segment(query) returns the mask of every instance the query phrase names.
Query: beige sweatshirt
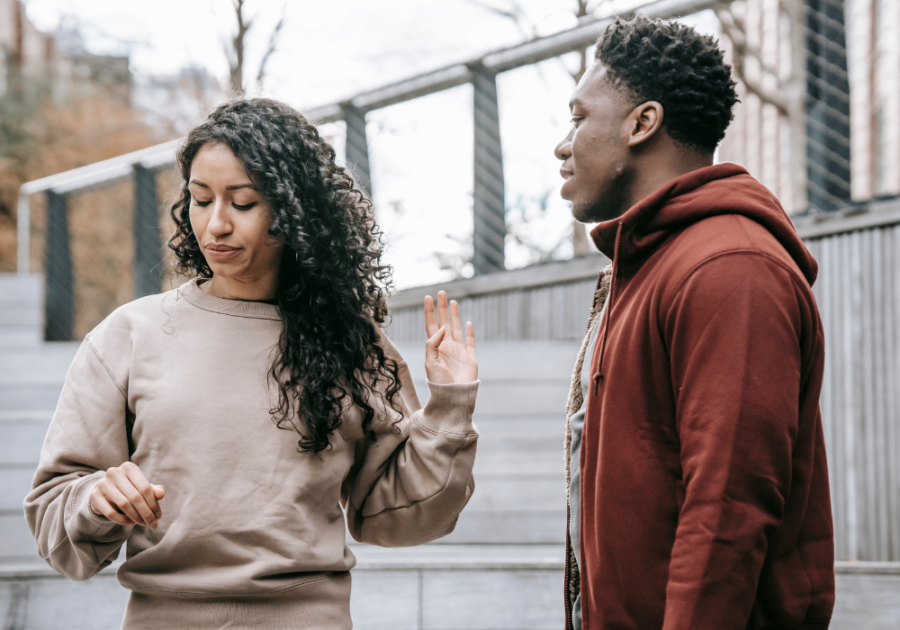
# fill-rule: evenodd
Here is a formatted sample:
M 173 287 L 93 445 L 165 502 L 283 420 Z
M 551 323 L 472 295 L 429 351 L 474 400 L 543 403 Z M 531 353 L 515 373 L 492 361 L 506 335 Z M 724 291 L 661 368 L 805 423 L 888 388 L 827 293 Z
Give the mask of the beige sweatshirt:
M 355 540 L 385 546 L 417 546 L 450 533 L 474 489 L 472 473 L 478 435 L 472 419 L 478 384 L 430 385 L 431 399 L 422 410 L 405 362 L 385 336 L 384 349 L 400 364 L 402 416 L 381 404 L 372 425 L 378 440 L 367 445 L 361 428 L 362 410 L 350 406 L 332 440 L 333 448 L 319 454 L 297 452 L 297 433 L 277 428 L 268 412 L 277 395 L 266 376 L 282 325 L 274 305 L 221 299 L 206 294 L 194 280 L 174 291 L 141 299 L 118 309 L 86 337 L 73 362 L 43 446 L 40 463 L 24 508 L 40 554 L 55 570 L 72 579 L 86 580 L 111 563 L 127 540 L 126 560 L 117 573 L 121 584 L 132 591 L 124 628 L 349 628 L 350 571 L 356 560 L 345 543 L 345 522 Z M 167 490 L 158 529 L 120 526 L 90 511 L 88 495 L 107 469 L 130 460 L 139 466 L 151 483 L 162 484 Z

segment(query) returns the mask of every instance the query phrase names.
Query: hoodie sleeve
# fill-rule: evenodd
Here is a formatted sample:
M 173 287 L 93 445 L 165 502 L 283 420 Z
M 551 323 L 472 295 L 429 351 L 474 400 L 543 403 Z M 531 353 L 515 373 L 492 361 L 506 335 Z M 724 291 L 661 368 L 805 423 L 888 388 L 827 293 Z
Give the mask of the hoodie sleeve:
M 387 547 L 413 546 L 427 543 L 453 532 L 459 515 L 474 491 L 473 468 L 479 434 L 472 420 L 479 382 L 445 385 L 427 383 L 432 395 L 425 407 L 421 408 L 407 364 L 385 336 L 383 342 L 386 354 L 398 362 L 401 389 L 398 395 L 400 412 L 376 401 L 376 414 L 372 421 L 375 441 L 359 438 L 355 465 L 344 484 L 342 495 L 350 533 L 356 541 Z
M 133 526 L 121 526 L 92 511 L 89 504 L 90 493 L 108 469 L 130 460 L 126 427 L 127 404 L 121 378 L 115 376 L 109 362 L 102 358 L 97 348 L 105 340 L 127 354 L 129 344 L 114 333 L 110 335 L 95 331 L 81 345 L 68 372 L 63 389 L 42 448 L 40 462 L 33 481 L 33 488 L 24 501 L 25 516 L 34 536 L 38 553 L 54 570 L 71 579 L 86 580 L 105 568 L 117 557 L 121 547 L 133 530 Z
M 706 261 L 683 282 L 667 311 L 664 334 L 670 354 L 683 478 L 675 484 L 681 507 L 667 583 L 664 630 L 744 630 L 749 620 L 770 537 L 783 519 L 786 499 L 792 484 L 792 453 L 798 431 L 803 338 L 802 331 L 813 329 L 804 319 L 811 316 L 792 272 L 763 255 L 742 251 Z

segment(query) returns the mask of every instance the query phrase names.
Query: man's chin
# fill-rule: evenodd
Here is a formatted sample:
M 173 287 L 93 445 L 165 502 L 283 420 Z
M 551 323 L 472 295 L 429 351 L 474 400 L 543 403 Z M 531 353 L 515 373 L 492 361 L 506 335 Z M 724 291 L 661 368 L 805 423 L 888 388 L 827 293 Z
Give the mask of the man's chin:
M 571 212 L 574 219 L 579 222 L 585 224 L 598 222 L 592 218 L 591 207 L 586 207 L 583 205 L 573 201 Z

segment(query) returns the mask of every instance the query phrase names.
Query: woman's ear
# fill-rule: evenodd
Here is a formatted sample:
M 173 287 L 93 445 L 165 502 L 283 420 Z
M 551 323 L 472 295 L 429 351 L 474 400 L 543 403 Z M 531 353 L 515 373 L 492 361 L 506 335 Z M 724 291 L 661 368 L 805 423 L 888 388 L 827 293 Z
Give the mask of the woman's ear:
M 629 116 L 630 130 L 628 141 L 628 147 L 635 147 L 647 141 L 656 135 L 662 125 L 664 113 L 662 105 L 655 101 L 649 101 L 639 105 L 633 109 Z

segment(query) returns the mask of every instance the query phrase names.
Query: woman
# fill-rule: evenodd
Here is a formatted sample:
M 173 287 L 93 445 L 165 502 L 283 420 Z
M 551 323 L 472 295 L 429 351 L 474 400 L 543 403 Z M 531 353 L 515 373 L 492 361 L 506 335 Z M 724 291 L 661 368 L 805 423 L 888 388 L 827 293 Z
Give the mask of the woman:
M 25 511 L 41 556 L 66 577 L 84 580 L 111 563 L 127 540 L 126 560 L 117 575 L 131 592 L 123 628 L 211 628 L 349 628 L 350 570 L 356 561 L 345 543 L 345 522 L 355 540 L 386 546 L 418 545 L 448 534 L 473 491 L 472 471 L 478 434 L 471 420 L 478 386 L 472 324 L 463 338 L 457 305 L 440 292 L 436 311 L 430 296 L 425 300 L 426 366 L 431 398 L 422 410 L 405 362 L 381 330 L 387 315 L 385 288 L 391 270 L 380 262 L 382 244 L 370 204 L 314 127 L 292 108 L 271 100 L 253 99 L 223 104 L 189 134 L 176 159 L 185 184 L 171 214 L 178 228 L 170 243 L 181 272 L 194 278 L 179 289 L 133 302 L 118 309 L 86 337 L 73 362 L 49 430 Z

